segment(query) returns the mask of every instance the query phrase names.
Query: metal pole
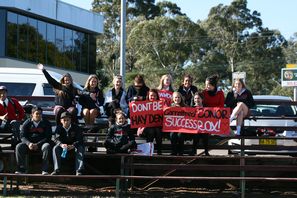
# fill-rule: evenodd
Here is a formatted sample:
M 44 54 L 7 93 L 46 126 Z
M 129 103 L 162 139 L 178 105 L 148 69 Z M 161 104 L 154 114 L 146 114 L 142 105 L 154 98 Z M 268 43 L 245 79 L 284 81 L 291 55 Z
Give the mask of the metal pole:
M 126 41 L 126 0 L 121 0 L 121 28 L 120 47 L 120 74 L 122 77 L 123 88 L 125 88 L 125 59 Z
M 3 196 L 6 196 L 7 194 L 7 178 L 8 177 L 4 176 L 3 181 Z
M 245 143 L 245 137 L 241 136 L 241 148 L 240 157 L 241 155 L 240 160 L 240 166 L 245 166 L 245 158 L 244 160 L 245 153 L 244 149 Z M 240 180 L 241 197 L 241 198 L 245 198 L 245 185 L 246 181 L 244 180 Z M 245 171 L 243 170 L 240 171 L 240 176 L 243 177 L 245 177 Z
M 116 180 L 116 198 L 119 198 L 120 196 L 120 180 L 118 177 Z
M 294 87 L 294 101 L 297 101 L 297 87 Z

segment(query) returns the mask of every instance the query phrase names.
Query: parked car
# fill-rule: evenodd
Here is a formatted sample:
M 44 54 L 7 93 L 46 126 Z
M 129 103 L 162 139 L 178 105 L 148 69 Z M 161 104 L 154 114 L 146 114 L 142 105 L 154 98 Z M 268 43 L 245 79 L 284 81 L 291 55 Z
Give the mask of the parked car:
M 12 96 L 17 98 L 20 102 L 20 104 L 24 106 L 30 104 L 38 105 L 44 109 L 43 113 L 47 116 L 54 116 L 53 109 L 55 104 L 54 101 L 54 94 L 52 86 L 49 84 L 42 71 L 38 69 L 22 68 L 0 67 L 0 85 L 6 86 L 8 90 L 8 96 Z M 60 81 L 62 75 L 56 72 L 48 70 L 49 73 L 55 80 Z M 83 89 L 78 83 L 74 82 L 74 86 L 82 91 Z M 80 115 L 81 106 L 79 104 L 78 107 L 79 111 L 78 115 Z
M 0 84 L 5 86 L 9 89 L 8 95 L 13 96 L 55 96 L 51 85 L 49 85 L 41 70 L 37 69 L 23 68 L 0 67 Z M 49 74 L 59 82 L 62 76 L 62 75 L 58 73 L 48 70 Z M 83 88 L 79 84 L 74 82 L 74 86 L 82 90 Z
M 293 101 L 290 97 L 282 96 L 260 95 L 255 95 L 254 98 L 256 104 L 254 108 L 251 109 L 251 114 L 250 119 L 245 119 L 244 124 L 243 131 L 245 136 L 257 136 L 263 138 L 255 139 L 245 139 L 245 145 L 268 145 L 277 146 L 281 145 L 286 146 L 297 146 L 297 136 L 297 131 L 291 129 L 289 130 L 284 129 L 284 127 L 293 127 L 297 126 L 297 109 L 295 105 L 289 104 Z M 274 150 L 245 150 L 245 153 L 250 154 L 284 154 L 297 155 L 297 150 L 281 150 L 278 149 Z M 232 139 L 228 141 L 228 145 L 240 145 L 242 140 L 238 139 Z M 296 138 L 296 139 L 266 139 L 262 137 L 272 137 L 270 136 L 292 138 Z M 229 153 L 231 154 L 240 152 L 240 149 L 229 149 Z M 235 127 L 235 120 L 230 125 L 231 128 Z

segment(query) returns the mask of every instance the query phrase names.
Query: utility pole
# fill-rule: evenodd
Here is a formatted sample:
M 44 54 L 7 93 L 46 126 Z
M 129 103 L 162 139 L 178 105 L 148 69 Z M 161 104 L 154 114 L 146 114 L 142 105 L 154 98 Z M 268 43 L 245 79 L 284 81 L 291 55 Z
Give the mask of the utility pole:
M 123 88 L 125 88 L 125 73 L 126 73 L 125 69 L 126 69 L 125 65 L 125 61 L 126 57 L 125 58 L 126 42 L 126 0 L 121 0 L 121 28 L 120 47 L 120 74 L 122 77 Z

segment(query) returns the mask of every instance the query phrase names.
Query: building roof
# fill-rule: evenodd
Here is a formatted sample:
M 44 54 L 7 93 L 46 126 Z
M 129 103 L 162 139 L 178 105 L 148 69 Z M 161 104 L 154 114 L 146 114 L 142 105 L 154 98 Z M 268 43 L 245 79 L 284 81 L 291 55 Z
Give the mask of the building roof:
M 0 8 L 5 7 L 14 10 L 16 10 L 22 13 L 26 13 L 34 16 L 56 21 L 57 23 L 61 23 L 76 27 L 79 29 L 83 29 L 88 32 L 91 32 L 97 34 L 103 33 L 103 26 L 104 18 L 102 15 L 74 6 L 59 0 L 48 0 L 44 1 L 38 0 L 21 0 L 23 1 L 15 0 L 0 0 Z

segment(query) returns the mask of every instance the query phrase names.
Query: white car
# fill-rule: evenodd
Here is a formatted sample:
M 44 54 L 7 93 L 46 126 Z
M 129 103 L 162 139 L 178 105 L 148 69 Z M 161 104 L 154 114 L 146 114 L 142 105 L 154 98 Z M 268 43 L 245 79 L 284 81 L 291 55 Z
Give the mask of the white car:
M 54 96 L 53 88 L 48 83 L 42 71 L 38 69 L 24 68 L 16 68 L 4 67 L 0 67 L 0 85 L 5 85 L 8 90 L 8 95 L 15 96 Z M 62 75 L 58 73 L 52 71 L 48 71 L 53 78 L 59 82 L 62 77 Z M 83 89 L 79 84 L 74 82 L 74 86 L 81 90 Z
M 295 105 L 289 104 L 293 100 L 289 97 L 283 96 L 261 95 L 255 96 L 254 99 L 256 104 L 254 108 L 251 109 L 251 117 L 255 116 L 255 119 L 245 119 L 243 131 L 245 136 L 258 136 L 263 138 L 250 139 L 245 139 L 245 145 L 261 145 L 284 146 L 297 146 L 297 136 L 297 131 L 292 130 L 285 130 L 284 127 L 297 127 L 297 119 L 296 117 L 297 113 L 297 109 Z M 276 150 L 257 150 L 252 149 L 243 151 L 247 154 L 284 154 L 297 155 L 297 149 L 295 150 L 288 149 L 286 150 L 274 149 Z M 228 145 L 240 145 L 242 140 L 238 139 L 231 139 L 228 141 Z M 270 136 L 292 138 L 296 138 L 296 139 L 267 139 L 262 137 L 268 137 Z M 230 154 L 238 153 L 241 151 L 238 149 L 229 149 Z M 230 125 L 232 129 L 236 124 L 234 120 Z M 277 119 L 277 118 L 284 117 L 281 119 Z
M 49 84 L 42 71 L 38 69 L 28 68 L 0 67 L 0 85 L 3 85 L 7 87 L 9 96 L 19 97 L 20 96 L 27 96 L 29 97 L 34 96 L 29 101 L 25 100 L 19 100 L 21 105 L 25 105 L 29 103 L 40 106 L 44 109 L 43 113 L 46 115 L 52 116 L 54 115 L 53 110 L 54 104 L 55 106 L 54 99 L 54 94 L 52 86 Z M 49 73 L 55 80 L 60 81 L 62 75 L 56 72 L 48 70 Z M 84 90 L 79 84 L 74 82 L 74 86 L 80 90 Z M 77 107 L 79 111 L 78 114 L 80 117 L 81 107 L 78 103 Z

